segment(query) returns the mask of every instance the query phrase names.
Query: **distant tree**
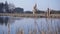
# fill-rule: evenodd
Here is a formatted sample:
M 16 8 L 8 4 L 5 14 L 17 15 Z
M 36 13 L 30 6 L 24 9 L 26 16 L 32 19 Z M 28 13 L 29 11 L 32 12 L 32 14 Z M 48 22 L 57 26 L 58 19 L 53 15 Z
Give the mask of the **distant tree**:
M 8 14 L 9 12 L 9 6 L 6 0 L 5 3 L 5 9 Z
M 25 11 L 25 13 L 29 13 L 32 14 L 34 12 L 30 11 Z
M 13 10 L 15 14 L 16 13 L 23 13 L 24 9 L 22 8 L 18 8 L 20 7 L 16 8 Z
M 3 9 L 4 5 L 3 3 L 0 3 L 0 13 L 3 13 Z
M 45 11 L 39 10 L 36 11 L 37 14 L 44 13 L 45 13 Z
M 50 13 L 53 14 L 60 14 L 60 11 L 53 10 L 52 9 Z
M 11 3 L 7 6 L 9 6 L 9 13 L 13 13 L 13 11 L 15 8 L 14 4 Z

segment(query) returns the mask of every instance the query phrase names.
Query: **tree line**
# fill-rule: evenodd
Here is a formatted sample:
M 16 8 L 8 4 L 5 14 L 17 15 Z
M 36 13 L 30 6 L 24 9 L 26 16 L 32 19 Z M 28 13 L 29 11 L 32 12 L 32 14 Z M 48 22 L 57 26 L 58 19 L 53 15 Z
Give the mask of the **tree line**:
M 10 3 L 9 5 L 6 0 L 5 3 L 0 3 L 0 13 L 23 13 L 24 9 L 19 7 L 15 7 L 14 5 Z
M 0 3 L 0 13 L 31 13 L 32 15 L 33 11 L 24 11 L 24 8 L 19 7 L 15 7 L 14 4 L 9 3 L 9 5 L 7 1 L 4 2 L 6 3 Z M 45 13 L 47 12 L 42 10 L 38 10 L 35 12 L 39 14 L 40 13 Z M 51 9 L 51 13 L 56 13 L 54 14 L 59 13 L 60 15 L 60 11 L 52 10 Z

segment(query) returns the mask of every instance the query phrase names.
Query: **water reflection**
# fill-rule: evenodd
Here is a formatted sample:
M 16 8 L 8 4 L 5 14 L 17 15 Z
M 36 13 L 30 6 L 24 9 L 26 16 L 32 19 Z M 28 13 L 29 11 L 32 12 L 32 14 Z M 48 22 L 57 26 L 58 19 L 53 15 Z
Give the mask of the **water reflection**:
M 10 24 L 10 34 L 16 34 L 18 32 L 18 30 L 23 29 L 25 34 L 28 34 L 29 30 L 34 30 L 36 26 L 37 27 L 36 29 L 37 29 L 37 31 L 41 32 L 40 31 L 45 31 L 45 32 L 48 32 L 50 31 L 53 32 L 52 34 L 54 34 L 55 31 L 60 31 L 60 30 L 58 30 L 60 28 L 60 25 L 59 25 L 60 23 L 59 22 L 60 22 L 60 19 L 57 19 L 57 18 L 38 18 L 35 20 L 35 18 L 19 18 L 19 17 L 17 17 L 15 18 L 15 17 L 9 17 L 10 18 L 10 23 L 12 23 L 12 24 Z M 7 31 L 8 31 L 8 26 L 5 26 L 4 24 L 3 25 L 0 25 L 0 34 L 2 34 L 4 30 L 4 34 L 7 34 L 8 32 Z M 35 24 L 35 21 L 36 21 L 36 24 Z M 45 33 L 48 34 L 48 33 Z M 37 25 L 35 26 L 35 25 Z
M 3 18 L 1 15 L 0 20 L 0 24 L 6 23 L 4 24 L 7 25 L 7 23 L 9 19 L 9 18 L 4 16 Z

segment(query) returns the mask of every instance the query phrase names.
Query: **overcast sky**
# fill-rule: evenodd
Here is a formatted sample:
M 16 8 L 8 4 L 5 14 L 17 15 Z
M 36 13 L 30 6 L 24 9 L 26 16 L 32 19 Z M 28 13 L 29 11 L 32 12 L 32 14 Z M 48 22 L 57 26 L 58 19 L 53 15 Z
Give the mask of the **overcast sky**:
M 24 8 L 25 12 L 27 10 L 32 10 L 33 7 L 35 2 L 37 3 L 37 8 L 40 10 L 46 10 L 49 6 L 50 9 L 59 10 L 60 10 L 60 0 L 0 0 L 0 2 L 4 2 L 7 1 L 8 3 L 12 3 L 13 4 L 17 7 L 21 7 Z

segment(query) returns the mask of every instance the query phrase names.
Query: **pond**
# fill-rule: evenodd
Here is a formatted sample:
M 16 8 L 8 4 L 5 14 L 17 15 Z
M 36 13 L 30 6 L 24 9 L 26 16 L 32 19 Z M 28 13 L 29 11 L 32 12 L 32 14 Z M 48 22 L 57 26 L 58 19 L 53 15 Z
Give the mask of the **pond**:
M 12 17 L 8 16 L 10 17 L 6 16 L 7 17 L 9 18 L 8 22 L 10 23 L 10 34 L 16 34 L 18 30 L 23 29 L 25 34 L 28 34 L 29 30 L 34 30 L 36 28 L 37 31 L 44 31 L 48 32 L 49 31 L 53 32 L 53 34 L 54 34 L 54 32 L 58 31 L 58 34 L 59 34 L 60 30 L 59 31 L 60 25 L 60 19 L 58 18 L 28 18 L 16 17 Z M 6 26 L 4 22 L 2 26 L 0 23 L 0 34 L 3 34 L 4 31 L 4 34 L 8 34 L 8 27 L 7 24 Z M 2 17 L 4 17 L 3 15 Z

